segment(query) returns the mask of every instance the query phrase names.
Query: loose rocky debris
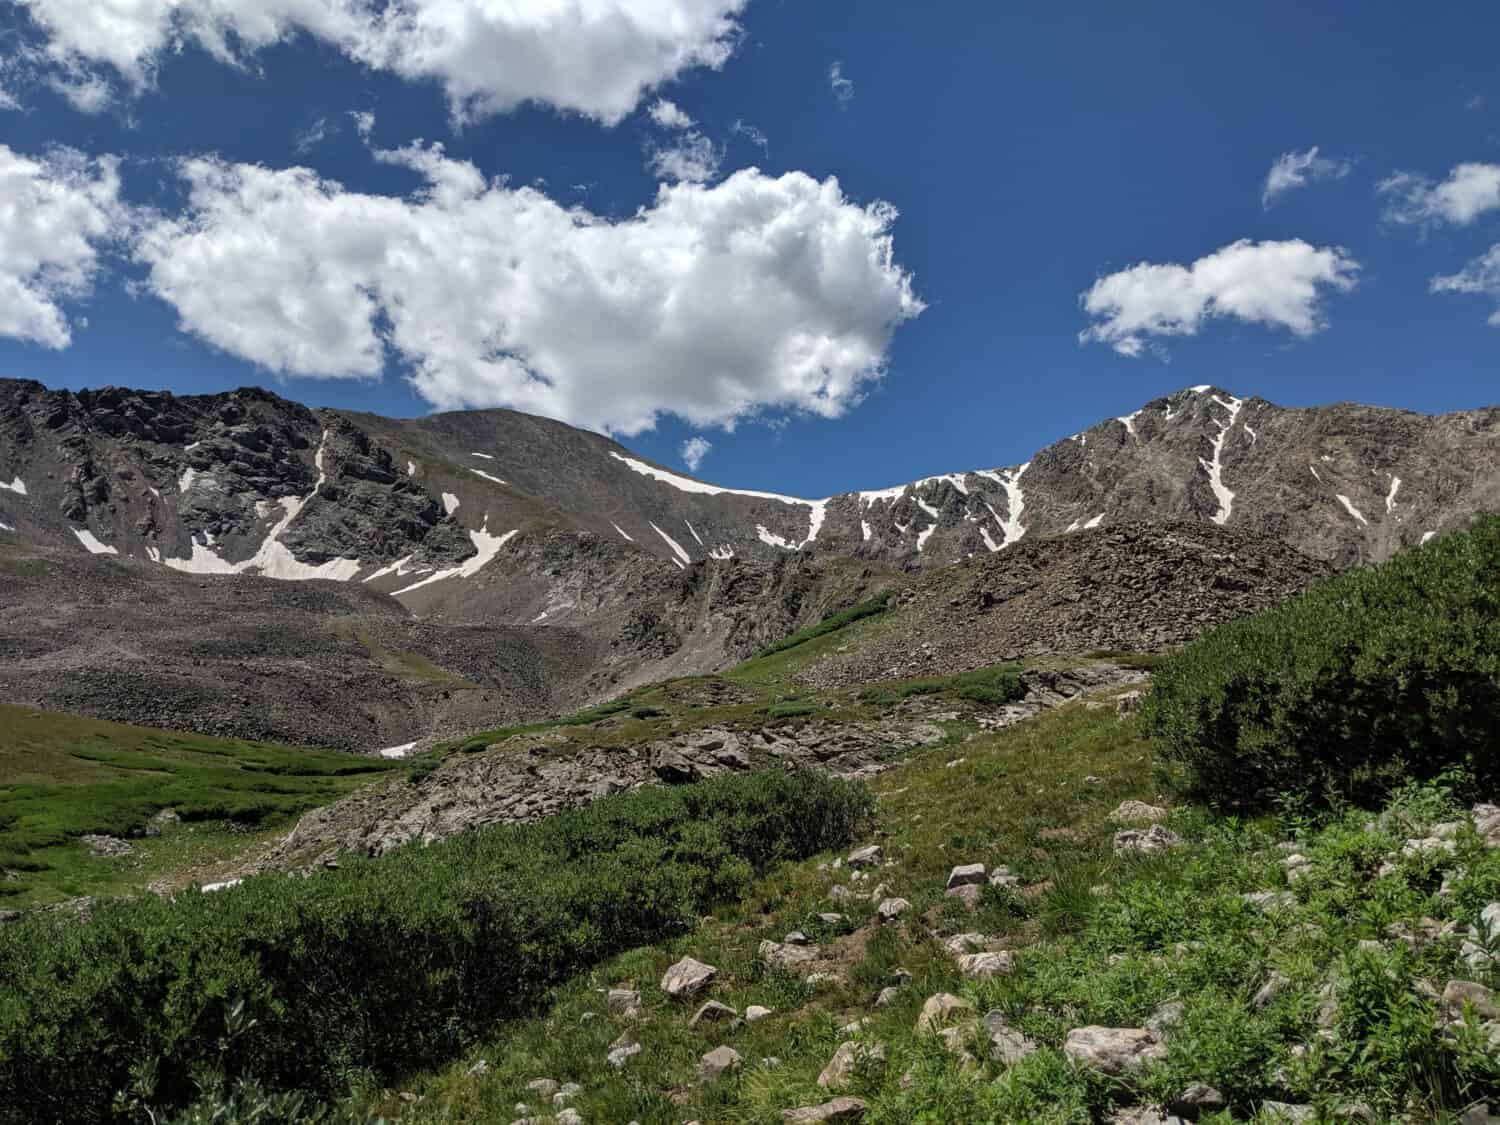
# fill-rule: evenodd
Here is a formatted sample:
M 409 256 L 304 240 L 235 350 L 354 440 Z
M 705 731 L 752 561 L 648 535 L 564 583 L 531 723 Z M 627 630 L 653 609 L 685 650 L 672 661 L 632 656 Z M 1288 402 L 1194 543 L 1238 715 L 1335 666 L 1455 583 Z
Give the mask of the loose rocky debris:
M 868 1110 L 867 1103 L 855 1097 L 841 1097 L 818 1106 L 811 1106 L 783 1111 L 781 1120 L 788 1125 L 819 1125 L 826 1122 L 858 1122 L 863 1120 Z
M 89 834 L 79 837 L 80 841 L 88 848 L 91 856 L 98 858 L 116 858 L 131 854 L 134 850 L 133 846 L 126 841 L 106 835 Z
M 1143 854 L 1158 854 L 1183 845 L 1185 841 L 1179 835 L 1159 824 L 1153 824 L 1149 829 L 1144 831 L 1133 829 L 1122 830 L 1114 835 L 1113 847 L 1116 854 L 1134 853 Z

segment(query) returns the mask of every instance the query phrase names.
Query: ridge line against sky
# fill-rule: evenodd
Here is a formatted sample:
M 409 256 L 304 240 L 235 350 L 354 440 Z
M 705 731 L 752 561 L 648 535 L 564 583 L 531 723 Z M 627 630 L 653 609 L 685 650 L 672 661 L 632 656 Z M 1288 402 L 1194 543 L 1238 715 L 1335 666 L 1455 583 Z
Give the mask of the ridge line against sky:
M 1385 115 L 1385 138 L 1349 106 L 1332 105 L 1312 137 L 1286 106 L 1171 74 L 1139 77 L 1095 123 L 1140 135 L 1164 114 L 1234 122 L 1217 161 L 1118 158 L 1127 170 L 1067 182 L 1076 153 L 1037 141 L 1020 114 L 969 194 L 1016 200 L 1014 208 L 951 210 L 961 191 L 925 172 L 986 160 L 969 144 L 928 148 L 934 108 L 976 103 L 968 79 L 994 56 L 1017 64 L 1004 37 L 1051 45 L 1041 8 L 917 22 L 893 4 L 865 7 L 912 29 L 907 60 L 930 80 L 909 97 L 882 62 L 890 48 L 839 7 L 791 12 L 762 0 L 534 0 L 498 9 L 475 0 L 144 0 L 125 7 L 74 0 L 0 0 L 0 125 L 0 349 L 6 372 L 61 385 L 110 382 L 208 390 L 273 377 L 291 397 L 393 412 L 503 404 L 634 439 L 646 455 L 690 468 L 731 456 L 782 492 L 828 495 L 877 458 L 930 469 L 943 459 L 933 425 L 960 432 L 973 463 L 1009 463 L 1042 441 L 1189 382 L 1207 380 L 1294 403 L 1349 398 L 1438 410 L 1493 401 L 1493 328 L 1500 325 L 1500 156 L 1478 55 L 1472 81 L 1430 78 L 1429 45 L 1406 36 L 1411 66 L 1385 70 L 1386 85 L 1428 94 L 1410 122 Z M 1100 20 L 1072 63 L 1074 81 L 1111 74 L 1107 56 L 1143 30 Z M 1356 42 L 1308 44 L 1354 88 L 1377 77 Z M 1047 151 L 1060 182 L 1042 191 L 1018 155 Z M 1250 49 L 1287 31 L 1289 17 L 1272 12 L 1250 29 Z M 1374 55 L 1392 35 L 1376 4 L 1362 25 Z M 1142 201 L 1179 183 L 1188 205 L 1175 216 Z M 1117 220 L 1094 244 L 1072 232 L 1098 233 L 1083 205 Z

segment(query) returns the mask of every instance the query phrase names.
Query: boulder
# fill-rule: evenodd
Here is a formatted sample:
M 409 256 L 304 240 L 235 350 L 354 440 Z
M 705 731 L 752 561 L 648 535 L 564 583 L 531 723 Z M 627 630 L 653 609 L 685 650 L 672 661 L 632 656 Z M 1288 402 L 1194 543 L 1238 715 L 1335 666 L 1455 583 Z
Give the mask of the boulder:
M 616 1069 L 622 1069 L 628 1060 L 641 1052 L 641 1045 L 633 1041 L 622 1042 L 617 1041 L 607 1054 L 607 1061 L 610 1066 Z
M 791 945 L 763 939 L 758 948 L 758 956 L 765 963 L 773 967 L 792 970 L 810 963 L 818 958 L 818 949 L 814 946 Z
M 911 904 L 907 899 L 899 898 L 888 898 L 882 901 L 877 908 L 877 915 L 883 923 L 894 922 L 911 908 Z
M 886 1050 L 883 1044 L 866 1045 L 851 1041 L 841 1044 L 830 1061 L 820 1074 L 817 1081 L 819 1086 L 830 1091 L 839 1091 L 847 1087 L 859 1068 L 883 1064 L 886 1060 Z
M 999 975 L 1007 975 L 1012 972 L 1014 967 L 1012 954 L 1006 950 L 996 952 L 984 952 L 960 955 L 956 960 L 959 970 L 967 979 L 989 979 Z
M 969 1002 L 953 994 L 941 993 L 931 997 L 924 1003 L 915 1025 L 915 1031 L 919 1034 L 931 1034 L 958 1015 L 971 1013 L 973 1009 Z
M 840 1097 L 818 1106 L 801 1107 L 783 1111 L 781 1120 L 788 1125 L 820 1125 L 827 1122 L 840 1122 L 851 1123 L 863 1121 L 868 1109 L 867 1103 L 855 1097 Z
M 1218 1089 L 1203 1083 L 1192 1083 L 1168 1102 L 1167 1110 L 1188 1120 L 1196 1121 L 1202 1114 L 1221 1111 L 1227 1107 L 1227 1100 Z
M 1158 854 L 1182 846 L 1185 842 L 1179 835 L 1159 824 L 1152 824 L 1148 830 L 1128 829 L 1116 833 L 1113 842 L 1113 849 L 1116 854 Z
M 983 1018 L 983 1025 L 988 1036 L 990 1056 L 993 1061 L 1006 1065 L 1014 1064 L 1034 1053 L 1038 1049 L 1037 1045 L 1018 1030 L 1008 1025 L 1001 1011 L 993 1010 Z
M 1442 1003 L 1449 1014 L 1456 1018 L 1461 1017 L 1465 1008 L 1471 1006 L 1478 1015 L 1486 1020 L 1500 1017 L 1500 1008 L 1496 1005 L 1494 992 L 1487 987 L 1476 982 L 1449 979 L 1442 994 Z
M 637 990 L 618 988 L 611 988 L 607 994 L 607 1006 L 612 1010 L 628 1016 L 638 1015 L 641 1005 L 641 994 Z
M 763 1006 L 757 1005 L 749 1005 L 745 1011 L 745 1019 L 747 1023 L 755 1023 L 773 1014 L 773 1010 Z
M 878 845 L 870 845 L 851 852 L 847 859 L 849 866 L 856 868 L 874 867 L 880 865 L 883 859 L 883 849 Z
M 965 885 L 983 885 L 986 881 L 986 869 L 985 864 L 972 864 L 955 866 L 951 871 L 946 886 L 947 891 Z
M 737 1022 L 740 1018 L 737 1010 L 723 1003 L 711 1000 L 700 1007 L 689 1022 L 689 1027 L 697 1027 L 704 1023 L 715 1022 Z
M 1109 819 L 1115 823 L 1126 825 L 1130 824 L 1158 822 L 1168 817 L 1168 810 L 1136 800 L 1125 800 L 1111 813 Z
M 717 968 L 691 958 L 685 957 L 668 969 L 662 979 L 661 990 L 673 998 L 694 995 L 708 985 L 717 975 Z
M 1069 1030 L 1063 1048 L 1064 1054 L 1072 1060 L 1106 1075 L 1119 1076 L 1140 1070 L 1148 1063 L 1165 1057 L 1166 1049 L 1159 1034 L 1144 1028 L 1113 1028 L 1097 1026 L 1089 1026 Z
M 983 886 L 972 884 L 964 884 L 945 891 L 945 897 L 958 898 L 971 911 L 977 910 L 982 897 Z
M 1262 1114 L 1267 1121 L 1279 1123 L 1313 1122 L 1317 1120 L 1317 1113 L 1313 1105 L 1295 1104 L 1273 1101 L 1264 1101 L 1261 1108 Z
M 698 1073 L 701 1081 L 712 1081 L 729 1071 L 738 1069 L 742 1064 L 742 1058 L 737 1051 L 727 1046 L 721 1046 L 701 1056 Z

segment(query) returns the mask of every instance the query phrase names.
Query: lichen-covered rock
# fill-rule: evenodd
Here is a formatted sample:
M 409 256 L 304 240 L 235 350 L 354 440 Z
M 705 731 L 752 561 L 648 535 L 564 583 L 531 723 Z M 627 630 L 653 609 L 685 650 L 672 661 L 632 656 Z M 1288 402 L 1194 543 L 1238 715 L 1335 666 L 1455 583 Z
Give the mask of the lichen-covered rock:
M 705 988 L 717 975 L 717 968 L 690 957 L 685 957 L 668 969 L 662 978 L 661 990 L 673 998 L 693 995 Z

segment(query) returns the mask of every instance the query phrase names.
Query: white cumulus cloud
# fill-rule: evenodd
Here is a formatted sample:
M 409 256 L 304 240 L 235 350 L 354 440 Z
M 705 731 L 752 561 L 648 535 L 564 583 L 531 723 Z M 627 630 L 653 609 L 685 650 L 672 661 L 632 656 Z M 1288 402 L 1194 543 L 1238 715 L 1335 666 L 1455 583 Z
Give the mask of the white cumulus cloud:
M 649 109 L 649 115 L 658 126 L 668 129 L 690 129 L 695 123 L 694 119 L 673 102 L 663 98 L 658 98 Z
M 1429 289 L 1434 293 L 1455 293 L 1485 295 L 1500 301 L 1500 244 L 1497 244 L 1457 273 L 1433 278 Z M 1489 317 L 1488 324 L 1500 327 L 1500 308 Z
M 58 149 L 43 157 L 28 157 L 0 144 L 0 336 L 21 339 L 56 349 L 68 346 L 72 337 L 63 302 L 88 295 L 98 271 L 101 248 L 126 234 L 130 214 L 121 202 L 118 161 L 109 157 L 92 160 L 72 150 Z
M 238 64 L 255 51 L 303 33 L 329 44 L 356 62 L 412 80 L 440 82 L 456 118 L 471 120 L 534 101 L 617 124 L 652 89 L 694 67 L 720 68 L 735 49 L 740 29 L 736 18 L 747 0 L 315 0 L 19 0 L 46 38 L 45 52 L 61 67 L 107 67 L 137 92 L 149 86 L 158 68 L 185 45 L 199 47 L 225 63 Z
M 1456 165 L 1442 182 L 1415 173 L 1398 172 L 1381 182 L 1377 190 L 1388 199 L 1385 216 L 1389 221 L 1409 225 L 1428 226 L 1445 223 L 1461 226 L 1469 224 L 1486 212 L 1500 208 L 1500 164 L 1468 162 Z
M 743 170 L 712 186 L 684 182 L 660 187 L 653 204 L 618 222 L 560 204 L 534 188 L 486 179 L 473 165 L 447 158 L 439 146 L 376 153 L 421 172 L 427 186 L 407 198 L 356 193 L 300 167 L 281 170 L 198 158 L 180 164 L 190 196 L 185 213 L 150 224 L 138 242 L 149 288 L 176 308 L 183 330 L 274 371 L 307 376 L 376 377 L 391 355 L 405 363 L 416 391 L 438 408 L 507 406 L 629 435 L 649 428 L 665 412 L 699 426 L 727 426 L 765 410 L 795 410 L 834 418 L 858 402 L 867 384 L 881 376 L 892 331 L 924 308 L 893 254 L 893 207 L 849 201 L 836 180 Z
M 659 179 L 700 183 L 716 179 L 724 153 L 711 140 L 694 129 L 681 134 L 674 143 L 664 146 L 653 146 L 649 151 L 649 167 Z
M 1317 181 L 1344 178 L 1352 168 L 1350 162 L 1321 156 L 1317 145 L 1304 152 L 1286 152 L 1277 157 L 1268 173 L 1263 189 L 1262 198 L 1263 207 L 1269 208 L 1276 199 L 1287 192 Z
M 681 448 L 681 455 L 684 463 L 690 472 L 696 472 L 705 458 L 712 449 L 712 443 L 701 436 L 695 436 L 685 441 Z
M 1209 318 L 1224 317 L 1284 328 L 1298 336 L 1308 336 L 1321 329 L 1320 300 L 1325 291 L 1346 291 L 1354 286 L 1359 265 L 1340 248 L 1317 248 L 1301 240 L 1255 242 L 1241 239 L 1187 265 L 1142 263 L 1099 279 L 1080 299 L 1084 309 L 1096 322 L 1080 334 L 1080 342 L 1103 342 L 1126 356 L 1140 356 L 1150 336 L 1193 336 Z

